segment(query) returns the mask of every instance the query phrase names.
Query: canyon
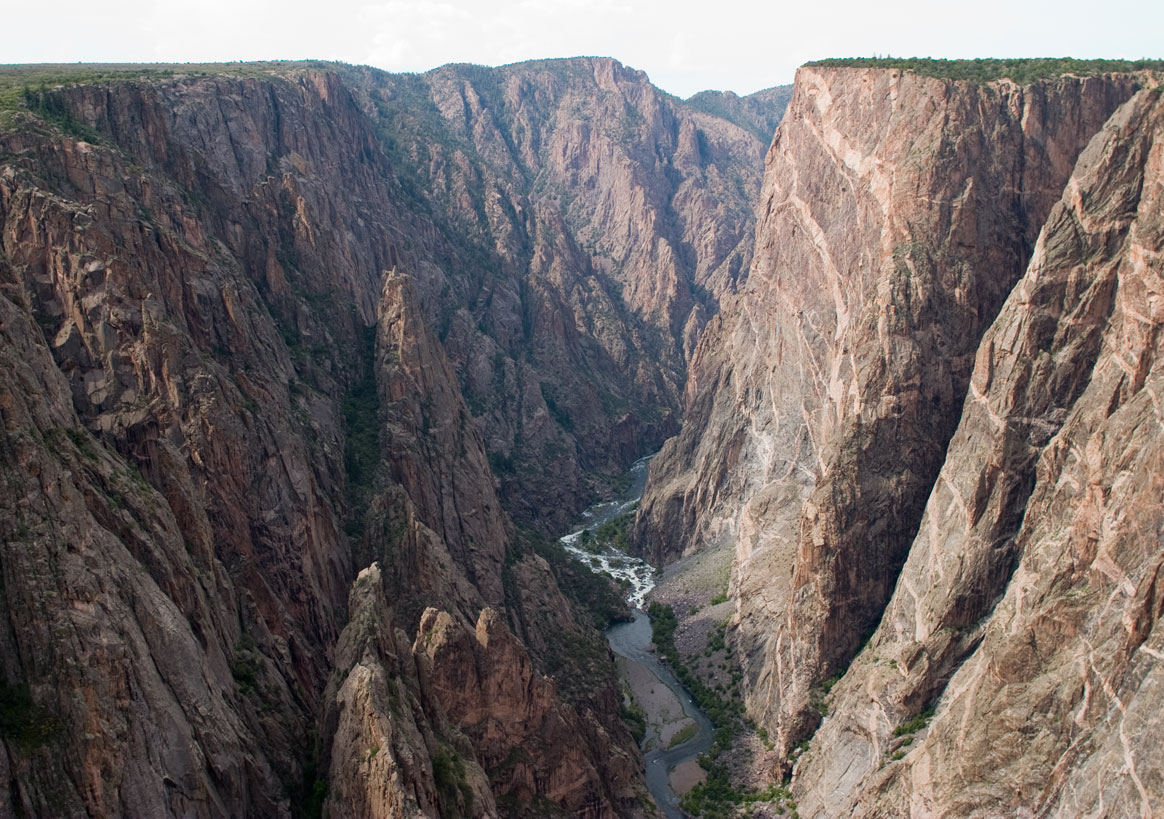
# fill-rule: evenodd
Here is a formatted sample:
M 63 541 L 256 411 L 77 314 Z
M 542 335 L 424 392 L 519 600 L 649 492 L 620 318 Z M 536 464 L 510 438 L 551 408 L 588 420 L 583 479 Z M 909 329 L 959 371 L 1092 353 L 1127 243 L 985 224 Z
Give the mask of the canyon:
M 556 539 L 593 500 L 618 496 L 624 471 L 658 448 L 627 545 L 667 573 L 659 594 L 692 581 L 707 555 L 730 566 L 730 582 L 676 597 L 680 657 L 697 680 L 721 679 L 691 648 L 694 629 L 719 628 L 718 662 L 739 688 L 742 744 L 761 749 L 734 785 L 781 789 L 719 806 L 715 815 L 999 816 L 1154 815 L 1164 803 L 1164 760 L 1154 739 L 1164 637 L 1161 389 L 1164 124 L 1160 66 L 962 80 L 928 67 L 834 60 L 801 67 L 793 87 L 675 99 L 614 59 L 577 58 L 398 75 L 336 63 L 0 68 L 0 527 L 0 816 L 653 817 L 656 813 L 605 628 L 632 615 L 620 587 L 575 561 Z
M 321 63 L 119 71 L 68 82 L 16 78 L 20 93 L 0 136 L 0 279 L 3 283 L 3 649 L 5 749 L 0 800 L 2 815 L 513 815 L 642 816 L 643 759 L 622 720 L 613 664 L 593 610 L 626 610 L 615 589 L 572 563 L 546 537 L 671 431 L 688 341 L 747 265 L 764 143 L 753 133 L 756 114 L 739 101 L 741 126 L 663 95 L 639 73 L 597 58 L 483 70 L 463 65 L 416 77 Z
M 827 63 L 800 68 L 792 102 L 768 154 L 754 264 L 745 283 L 709 325 L 691 361 L 683 431 L 655 459 L 638 520 L 639 546 L 656 563 L 723 547 L 732 551 L 732 629 L 747 710 L 771 739 L 775 777 L 787 776 L 801 816 L 1154 815 L 1163 798 L 1156 745 L 1137 705 L 1156 690 L 1160 603 L 1156 581 L 1161 553 L 1154 447 L 1160 418 L 1151 379 L 1159 341 L 1159 81 L 1131 76 L 1045 78 L 1032 84 L 959 82 L 903 70 L 860 71 Z

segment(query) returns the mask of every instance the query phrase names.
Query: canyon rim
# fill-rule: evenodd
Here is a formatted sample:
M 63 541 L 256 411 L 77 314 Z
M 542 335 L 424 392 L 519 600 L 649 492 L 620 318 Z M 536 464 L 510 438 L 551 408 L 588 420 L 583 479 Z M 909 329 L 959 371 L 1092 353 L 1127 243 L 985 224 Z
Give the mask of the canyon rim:
M 1157 62 L 829 60 L 802 66 L 793 83 L 746 96 L 708 91 L 681 101 L 612 58 L 578 58 L 400 74 L 331 62 L 0 67 L 0 637 L 0 817 L 656 817 L 640 737 L 645 719 L 602 631 L 633 616 L 624 588 L 558 542 L 588 506 L 626 493 L 626 471 L 655 451 L 638 508 L 587 529 L 584 538 L 659 567 L 649 598 L 656 648 L 714 727 L 681 810 L 697 816 L 1155 816 L 1164 811 L 1164 754 L 1158 741 L 1164 666 L 1164 384 L 1160 359 L 1164 306 L 1164 65 Z

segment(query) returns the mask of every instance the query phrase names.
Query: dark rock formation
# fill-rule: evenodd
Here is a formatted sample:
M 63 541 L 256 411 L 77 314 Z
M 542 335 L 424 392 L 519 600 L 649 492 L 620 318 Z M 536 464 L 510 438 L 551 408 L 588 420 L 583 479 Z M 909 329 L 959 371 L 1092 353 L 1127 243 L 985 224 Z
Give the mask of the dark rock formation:
M 746 264 L 762 142 L 749 131 L 671 99 L 613 60 L 583 60 L 486 71 L 453 67 L 417 79 L 322 65 L 228 66 L 211 75 L 135 72 L 87 84 L 31 89 L 0 131 L 0 475 L 0 607 L 6 615 L 0 631 L 0 815 L 298 816 L 327 804 L 334 815 L 522 816 L 553 801 L 580 816 L 632 816 L 641 813 L 641 757 L 619 717 L 613 666 L 601 637 L 559 591 L 560 572 L 513 528 L 502 504 L 545 529 L 557 526 L 587 501 L 587 470 L 617 471 L 671 430 L 685 347 Z M 480 671 L 472 708 L 441 687 L 471 663 Z M 536 735 L 563 748 L 510 766 L 509 755 Z M 446 642 L 431 638 L 435 606 Z
M 447 263 L 414 271 L 427 313 L 451 358 L 499 479 L 502 502 L 517 519 L 556 531 L 565 526 L 589 491 L 587 473 L 617 474 L 673 433 L 688 356 L 704 324 L 748 268 L 764 151 L 788 99 L 775 89 L 713 107 L 682 103 L 653 87 L 644 75 L 607 58 L 530 62 L 496 69 L 451 65 L 420 76 L 396 76 L 361 68 L 344 72 L 383 135 L 413 209 L 430 213 L 449 243 Z

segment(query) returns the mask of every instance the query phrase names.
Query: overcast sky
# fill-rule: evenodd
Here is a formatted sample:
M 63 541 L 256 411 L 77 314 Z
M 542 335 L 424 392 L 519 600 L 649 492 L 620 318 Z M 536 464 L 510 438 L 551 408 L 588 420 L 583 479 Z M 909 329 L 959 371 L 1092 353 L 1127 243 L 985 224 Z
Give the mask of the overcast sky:
M 802 0 L 796 3 L 747 0 L 281 0 L 174 0 L 161 3 L 142 0 L 3 0 L 0 62 L 154 61 L 179 62 L 316 58 L 369 64 L 393 71 L 423 71 L 451 61 L 495 65 L 535 58 L 586 55 L 612 56 L 647 73 L 658 86 L 684 97 L 705 88 L 730 89 L 742 94 L 791 81 L 796 66 L 808 60 L 832 56 L 999 57 L 1003 56 L 1164 57 L 1164 0 L 967 0 L 950 4 L 935 0 Z

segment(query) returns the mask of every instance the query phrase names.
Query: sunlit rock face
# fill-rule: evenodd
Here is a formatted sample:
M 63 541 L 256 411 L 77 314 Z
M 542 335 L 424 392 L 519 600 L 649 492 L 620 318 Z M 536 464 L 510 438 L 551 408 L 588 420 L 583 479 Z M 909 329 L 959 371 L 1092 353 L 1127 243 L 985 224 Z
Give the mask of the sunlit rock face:
M 710 543 L 735 543 L 736 640 L 745 662 L 748 708 L 790 756 L 801 815 L 1150 815 L 1164 796 L 1150 704 L 1159 687 L 1158 581 L 1164 520 L 1159 512 L 1161 417 L 1154 387 L 1160 328 L 1162 113 L 1159 91 L 1141 90 L 1144 77 L 1059 78 L 1023 87 L 1007 82 L 968 84 L 888 71 L 805 67 L 768 157 L 754 262 L 746 282 L 708 327 L 691 362 L 684 431 L 654 460 L 636 534 L 642 552 L 661 562 Z
M 843 668 L 880 620 L 916 534 L 966 396 L 980 341 L 1030 260 L 1037 238 L 1085 145 L 1138 86 L 1136 77 L 1058 78 L 1023 87 L 1005 81 L 979 85 L 886 70 L 802 67 L 792 102 L 768 155 L 754 259 L 747 281 L 710 324 L 692 360 L 686 391 L 685 428 L 654 461 L 638 524 L 638 545 L 652 559 L 666 560 L 710 542 L 736 544 L 733 588 L 739 602 L 736 638 L 746 665 L 747 704 L 787 752 L 819 723 L 812 688 Z
M 1117 111 L 1086 148 L 1043 228 L 1028 267 L 980 344 L 959 424 L 890 603 L 873 638 L 844 677 L 798 776 L 803 815 L 1153 815 L 1164 796 L 1157 702 L 1162 681 L 1159 571 L 1164 562 L 1164 513 L 1160 507 L 1162 463 L 1161 364 L 1162 283 L 1164 274 L 1164 107 L 1158 91 L 1142 91 Z M 900 726 L 928 707 L 937 711 L 908 745 Z

